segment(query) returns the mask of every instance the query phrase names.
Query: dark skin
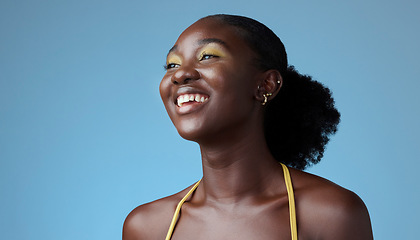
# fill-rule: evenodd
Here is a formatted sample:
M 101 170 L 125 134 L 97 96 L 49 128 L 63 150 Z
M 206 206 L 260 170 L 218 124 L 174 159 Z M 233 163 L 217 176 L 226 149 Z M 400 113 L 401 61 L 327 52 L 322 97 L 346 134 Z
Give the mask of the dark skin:
M 262 71 L 255 66 L 254 60 L 256 55 L 239 36 L 235 28 L 210 19 L 203 19 L 193 24 L 183 32 L 168 55 L 168 69 L 160 85 L 160 93 L 166 109 L 177 130 L 183 138 L 197 142 L 200 146 L 203 169 L 203 179 L 193 195 L 182 207 L 182 214 L 176 226 L 172 239 L 177 240 L 218 239 L 260 239 L 291 239 L 287 193 L 281 167 L 268 150 L 263 133 L 263 93 L 274 93 L 268 100 L 275 96 L 281 87 L 282 81 L 280 73 L 275 70 Z M 360 198 L 355 194 L 325 179 L 289 167 L 295 193 L 298 230 L 298 239 L 340 240 L 351 239 L 373 239 L 368 211 Z M 131 212 L 124 223 L 123 240 L 148 240 L 165 239 L 176 206 L 180 200 L 188 191 L 190 187 L 176 194 L 138 207 Z M 204 102 L 187 103 L 181 106 L 177 105 L 178 96 L 187 94 L 196 96 Z

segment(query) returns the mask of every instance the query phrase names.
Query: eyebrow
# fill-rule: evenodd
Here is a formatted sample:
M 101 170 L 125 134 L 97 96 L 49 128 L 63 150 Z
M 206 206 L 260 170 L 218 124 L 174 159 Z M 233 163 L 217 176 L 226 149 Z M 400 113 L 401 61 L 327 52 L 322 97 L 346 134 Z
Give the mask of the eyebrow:
M 198 41 L 198 45 L 200 46 L 211 43 L 217 43 L 222 45 L 226 47 L 228 47 L 226 43 L 223 40 L 215 38 L 206 38 Z M 167 55 L 174 51 L 178 48 L 178 45 L 175 45 L 169 50 Z
M 203 45 L 211 43 L 218 43 L 227 47 L 227 45 L 223 40 L 215 38 L 205 38 L 207 39 L 202 39 L 198 41 L 198 43 L 200 46 Z
M 178 45 L 174 45 L 168 52 L 167 57 L 171 52 L 175 51 L 178 47 Z

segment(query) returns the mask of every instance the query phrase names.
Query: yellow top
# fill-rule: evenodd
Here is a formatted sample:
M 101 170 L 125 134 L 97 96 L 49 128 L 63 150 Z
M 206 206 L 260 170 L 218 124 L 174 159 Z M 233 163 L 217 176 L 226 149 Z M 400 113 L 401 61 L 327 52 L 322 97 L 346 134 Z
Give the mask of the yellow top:
M 298 240 L 297 235 L 297 223 L 296 218 L 295 201 L 294 197 L 293 188 L 289 171 L 287 167 L 283 164 L 281 163 L 282 168 L 283 170 L 286 187 L 287 189 L 289 206 L 290 220 L 291 232 L 292 240 Z M 179 218 L 179 215 L 182 205 L 195 190 L 198 186 L 201 180 L 199 181 L 198 181 L 180 201 L 177 206 L 174 214 L 165 240 L 170 240 L 172 236 L 175 226 Z

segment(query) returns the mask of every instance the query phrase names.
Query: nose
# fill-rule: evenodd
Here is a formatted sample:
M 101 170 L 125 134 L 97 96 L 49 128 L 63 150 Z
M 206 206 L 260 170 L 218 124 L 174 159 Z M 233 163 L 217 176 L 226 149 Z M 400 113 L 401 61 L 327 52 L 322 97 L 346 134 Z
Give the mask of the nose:
M 200 77 L 200 73 L 194 68 L 186 66 L 182 66 L 173 74 L 171 79 L 174 84 L 184 84 L 189 82 L 190 81 L 198 80 Z

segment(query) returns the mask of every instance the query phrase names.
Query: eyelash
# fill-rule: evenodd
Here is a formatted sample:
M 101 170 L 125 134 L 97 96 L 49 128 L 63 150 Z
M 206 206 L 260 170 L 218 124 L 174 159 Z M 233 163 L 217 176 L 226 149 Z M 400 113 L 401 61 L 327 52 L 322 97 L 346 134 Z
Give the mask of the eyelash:
M 168 64 L 167 64 L 163 66 L 165 70 L 171 69 L 175 67 L 175 65 L 179 65 L 174 63 L 170 63 Z
M 205 60 L 212 59 L 210 58 L 218 57 L 218 56 L 208 53 L 202 53 L 199 59 L 200 61 Z
M 199 61 L 206 60 L 213 58 L 217 58 L 219 56 L 216 56 L 218 55 L 208 54 L 204 52 L 204 53 L 201 54 L 199 58 Z M 170 69 L 175 68 L 176 65 L 178 65 L 180 64 L 170 63 L 168 64 L 167 64 L 163 66 L 165 70 L 169 70 Z

